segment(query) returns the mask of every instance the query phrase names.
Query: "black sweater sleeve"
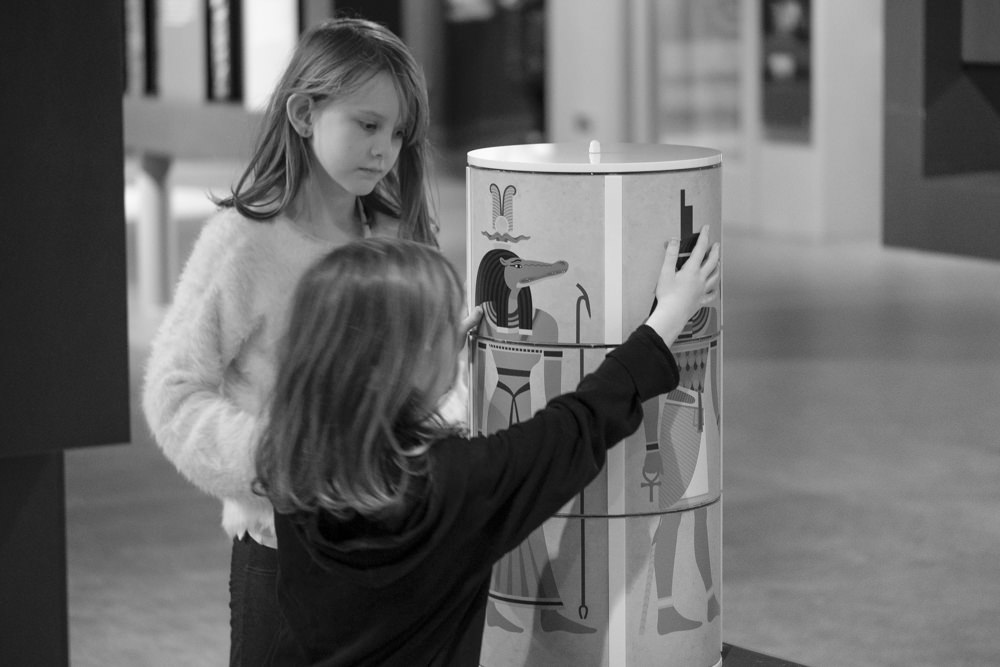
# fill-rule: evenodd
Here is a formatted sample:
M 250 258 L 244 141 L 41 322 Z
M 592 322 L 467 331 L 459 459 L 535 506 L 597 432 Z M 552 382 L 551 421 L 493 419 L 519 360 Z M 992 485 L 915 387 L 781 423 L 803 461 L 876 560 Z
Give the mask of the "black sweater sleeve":
M 439 472 L 431 486 L 441 502 L 455 502 L 455 497 L 465 498 L 466 525 L 480 525 L 484 538 L 492 543 L 494 559 L 511 549 L 579 492 L 597 475 L 605 463 L 607 450 L 634 432 L 642 422 L 642 401 L 675 389 L 679 381 L 679 370 L 669 349 L 652 329 L 643 325 L 623 344 L 610 352 L 600 366 L 581 381 L 576 391 L 556 397 L 530 419 L 485 437 L 437 443 L 432 449 Z

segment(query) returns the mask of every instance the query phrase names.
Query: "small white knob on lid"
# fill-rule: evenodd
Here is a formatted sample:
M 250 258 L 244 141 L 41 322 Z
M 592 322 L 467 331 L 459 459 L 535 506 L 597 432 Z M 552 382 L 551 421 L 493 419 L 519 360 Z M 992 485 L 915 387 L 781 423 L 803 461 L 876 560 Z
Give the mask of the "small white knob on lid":
M 591 164 L 598 164 L 601 160 L 601 145 L 599 141 L 595 139 L 590 141 L 589 146 L 589 160 Z

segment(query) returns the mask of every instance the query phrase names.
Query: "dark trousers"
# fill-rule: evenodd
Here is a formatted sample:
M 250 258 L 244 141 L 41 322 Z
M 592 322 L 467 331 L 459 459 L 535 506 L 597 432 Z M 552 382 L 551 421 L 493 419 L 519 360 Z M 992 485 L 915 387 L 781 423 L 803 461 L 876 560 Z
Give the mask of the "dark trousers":
M 233 539 L 230 579 L 231 640 L 230 667 L 292 666 L 306 664 L 302 656 L 292 638 L 277 603 L 276 587 L 277 575 L 277 551 L 259 544 L 247 535 L 240 539 Z

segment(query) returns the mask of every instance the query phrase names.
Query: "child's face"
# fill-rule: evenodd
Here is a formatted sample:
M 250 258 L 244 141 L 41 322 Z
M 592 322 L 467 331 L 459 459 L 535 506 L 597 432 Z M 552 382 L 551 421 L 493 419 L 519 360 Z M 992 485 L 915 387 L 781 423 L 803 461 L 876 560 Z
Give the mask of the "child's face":
M 326 103 L 315 110 L 312 117 L 312 146 L 318 161 L 329 178 L 342 189 L 355 196 L 362 196 L 371 193 L 375 186 L 394 166 L 402 146 L 401 103 L 392 79 L 383 71 L 373 77 L 352 94 Z

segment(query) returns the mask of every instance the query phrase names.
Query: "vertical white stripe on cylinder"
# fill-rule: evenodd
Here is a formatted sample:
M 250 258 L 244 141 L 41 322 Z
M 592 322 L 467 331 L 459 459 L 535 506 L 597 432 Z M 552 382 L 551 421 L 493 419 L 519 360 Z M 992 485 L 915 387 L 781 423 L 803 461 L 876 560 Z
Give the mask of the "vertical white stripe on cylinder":
M 475 306 L 475 285 L 476 275 L 473 271 L 473 234 L 475 213 L 473 209 L 472 179 L 473 173 L 471 167 L 467 165 L 465 170 L 466 198 L 465 204 L 466 218 L 466 248 L 465 259 L 466 263 L 465 276 L 465 289 L 467 304 L 467 313 L 471 314 Z M 474 377 L 472 363 L 476 351 L 473 346 L 475 339 L 471 341 L 467 338 L 467 342 L 465 350 L 468 362 L 464 367 L 468 390 L 467 394 L 466 421 L 470 430 L 474 427 L 473 416 L 474 404 L 473 397 Z M 476 390 L 483 391 L 483 387 L 477 387 Z
M 623 177 L 619 174 L 612 174 L 604 177 L 605 190 L 604 195 L 604 297 L 605 305 L 604 342 L 610 345 L 623 342 L 623 307 L 622 303 L 623 285 L 622 271 L 623 267 Z
M 472 238 L 474 227 L 473 221 L 475 216 L 473 211 L 472 194 L 472 167 L 466 166 L 466 200 L 465 204 L 466 216 L 466 273 L 465 277 L 468 313 L 471 313 L 475 305 L 475 275 L 472 268 L 473 258 Z
M 604 277 L 604 341 L 608 344 L 620 344 L 623 339 L 623 176 L 612 174 L 604 177 Z M 625 518 L 610 518 L 608 522 L 608 550 L 609 611 L 608 644 L 610 667 L 625 667 L 627 655 L 627 623 L 625 602 L 626 580 L 626 543 Z M 625 483 L 625 455 L 623 447 L 615 447 L 608 452 L 607 464 L 608 484 L 608 514 L 613 517 L 623 515 L 625 511 L 624 487 Z

